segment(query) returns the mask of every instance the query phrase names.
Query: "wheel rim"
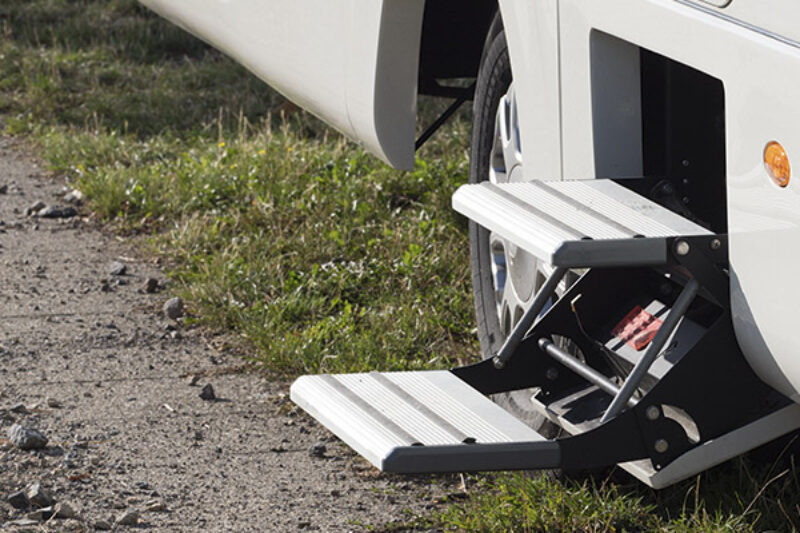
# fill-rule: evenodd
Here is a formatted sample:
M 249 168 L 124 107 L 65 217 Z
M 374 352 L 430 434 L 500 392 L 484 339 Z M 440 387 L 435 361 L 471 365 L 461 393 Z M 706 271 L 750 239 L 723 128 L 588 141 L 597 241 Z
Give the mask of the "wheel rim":
M 489 238 L 491 258 L 492 278 L 497 314 L 502 333 L 506 337 L 532 302 L 535 294 L 544 282 L 547 269 L 545 265 L 534 256 L 522 250 L 513 243 L 491 231 Z M 521 141 L 516 94 L 512 83 L 505 96 L 501 98 L 497 109 L 489 168 L 489 181 L 496 184 L 524 181 Z

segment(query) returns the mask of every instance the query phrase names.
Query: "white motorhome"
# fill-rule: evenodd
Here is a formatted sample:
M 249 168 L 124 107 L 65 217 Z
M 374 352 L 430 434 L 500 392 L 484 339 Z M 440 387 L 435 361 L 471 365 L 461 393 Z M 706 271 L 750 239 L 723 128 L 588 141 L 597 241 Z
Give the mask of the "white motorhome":
M 793 82 L 800 81 L 800 8 L 789 0 L 251 0 L 142 0 L 145 4 L 232 56 L 303 108 L 310 110 L 395 168 L 410 169 L 421 139 L 415 139 L 416 103 L 420 93 L 474 103 L 470 180 L 455 193 L 452 206 L 469 218 L 477 322 L 484 361 L 449 371 L 303 376 L 292 385 L 291 398 L 379 468 L 396 473 L 548 468 L 579 469 L 618 464 L 652 487 L 664 487 L 800 427 L 800 337 L 793 302 L 800 301 L 794 268 L 800 258 L 800 197 L 789 159 L 800 152 L 800 105 Z M 467 87 L 452 80 L 475 80 Z

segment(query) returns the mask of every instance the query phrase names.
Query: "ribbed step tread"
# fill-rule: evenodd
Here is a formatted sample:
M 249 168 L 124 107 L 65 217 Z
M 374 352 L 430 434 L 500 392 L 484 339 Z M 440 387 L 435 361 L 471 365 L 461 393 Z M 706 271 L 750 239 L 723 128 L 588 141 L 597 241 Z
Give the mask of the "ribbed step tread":
M 294 401 L 377 467 L 383 470 L 397 472 L 433 472 L 501 469 L 533 466 L 531 453 L 541 452 L 542 467 L 551 467 L 558 459 L 557 447 L 448 371 L 421 371 L 417 372 L 367 373 L 332 375 L 302 376 L 291 386 L 291 397 Z
M 583 267 L 663 264 L 666 260 L 666 238 L 682 236 L 707 235 L 711 232 L 610 180 L 596 179 L 577 181 L 534 181 L 522 183 L 493 184 L 488 182 L 466 185 L 459 188 L 453 196 L 454 209 L 525 250 L 555 266 Z

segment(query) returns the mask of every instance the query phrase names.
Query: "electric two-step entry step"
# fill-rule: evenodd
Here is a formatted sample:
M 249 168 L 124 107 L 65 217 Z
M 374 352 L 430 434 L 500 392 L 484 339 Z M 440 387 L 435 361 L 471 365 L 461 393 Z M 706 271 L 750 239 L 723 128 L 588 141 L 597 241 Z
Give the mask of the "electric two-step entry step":
M 464 184 L 452 197 L 455 210 L 555 268 L 493 358 L 450 370 L 303 376 L 292 385 L 290 398 L 383 471 L 406 473 L 551 468 L 581 469 L 620 464 L 654 487 L 688 475 L 735 451 L 714 448 L 719 439 L 785 407 L 788 400 L 770 390 L 752 373 L 736 343 L 730 321 L 727 240 L 612 180 Z M 530 403 L 560 429 L 559 438 L 547 439 L 493 402 L 489 395 L 517 390 L 535 391 Z M 555 290 L 569 269 L 581 269 L 582 275 L 558 298 Z M 755 406 L 746 402 L 749 396 L 771 399 Z M 561 349 L 558 338 L 572 341 L 573 350 Z M 713 371 L 723 365 L 731 375 Z M 713 409 L 715 401 L 731 408 Z

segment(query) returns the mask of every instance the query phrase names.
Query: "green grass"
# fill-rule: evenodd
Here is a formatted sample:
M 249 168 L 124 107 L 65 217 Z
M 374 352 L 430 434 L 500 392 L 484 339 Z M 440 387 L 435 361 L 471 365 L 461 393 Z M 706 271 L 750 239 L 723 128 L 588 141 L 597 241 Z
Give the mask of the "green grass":
M 623 532 L 733 532 L 794 531 L 800 515 L 797 496 L 800 483 L 797 472 L 789 464 L 785 470 L 755 466 L 751 459 L 738 459 L 662 491 L 653 491 L 617 472 L 607 478 L 603 474 L 584 480 L 508 474 L 477 479 L 468 501 L 457 504 L 438 514 L 430 523 L 445 531 L 470 531 Z
M 92 209 L 122 230 L 155 233 L 152 243 L 176 265 L 173 275 L 199 322 L 219 329 L 237 331 L 255 349 L 256 359 L 271 371 L 286 375 L 324 370 L 403 369 L 450 365 L 458 356 L 475 352 L 464 224 L 449 209 L 450 194 L 467 176 L 466 140 L 469 123 L 462 118 L 427 153 L 447 152 L 456 156 L 419 161 L 416 172 L 407 174 L 391 170 L 309 116 L 271 117 L 269 111 L 284 100 L 234 63 L 130 1 L 94 2 L 11 2 L 4 21 L 0 65 L 1 91 L 8 132 L 30 135 L 39 142 L 44 159 L 86 193 Z
M 264 371 L 286 377 L 306 372 L 446 367 L 473 358 L 476 352 L 465 224 L 449 207 L 451 192 L 467 179 L 469 115 L 463 112 L 424 149 L 413 173 L 394 172 L 305 113 L 284 116 L 274 111 L 284 100 L 233 62 L 129 0 L 6 0 L 0 7 L 0 113 L 7 133 L 29 138 L 48 165 L 87 194 L 90 209 L 115 230 L 134 236 L 170 264 L 174 290 L 186 297 L 195 321 L 215 330 L 237 334 Z M 489 531 L 791 531 L 800 523 L 800 491 L 793 464 L 772 468 L 750 458 L 738 459 L 659 494 L 621 476 L 597 476 L 586 481 L 506 475 L 481 477 L 470 482 L 469 498 L 415 524 L 450 530 Z M 424 101 L 423 114 L 428 122 L 441 103 Z

